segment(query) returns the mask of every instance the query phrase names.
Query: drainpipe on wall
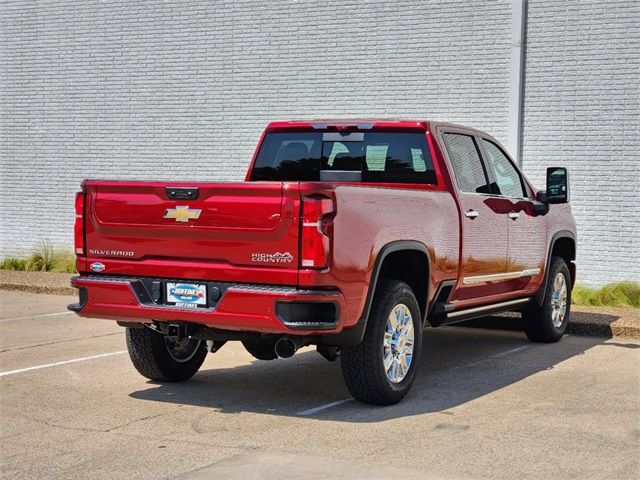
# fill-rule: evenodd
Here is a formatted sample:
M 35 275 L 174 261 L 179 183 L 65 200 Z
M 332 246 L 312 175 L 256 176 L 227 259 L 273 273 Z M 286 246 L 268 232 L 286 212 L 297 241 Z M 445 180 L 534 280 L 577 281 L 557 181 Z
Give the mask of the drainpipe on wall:
M 522 136 L 524 73 L 524 56 L 526 33 L 527 0 L 512 0 L 511 45 L 511 54 L 509 88 L 508 134 L 508 143 L 507 147 L 513 158 L 520 167 L 522 166 Z

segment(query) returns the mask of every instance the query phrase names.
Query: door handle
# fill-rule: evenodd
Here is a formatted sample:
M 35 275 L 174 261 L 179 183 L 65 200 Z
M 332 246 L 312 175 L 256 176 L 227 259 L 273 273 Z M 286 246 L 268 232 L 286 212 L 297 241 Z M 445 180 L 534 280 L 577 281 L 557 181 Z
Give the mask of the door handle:
M 509 218 L 515 220 L 516 220 L 520 217 L 520 213 L 518 212 L 509 212 L 508 215 Z
M 480 214 L 476 211 L 471 209 L 465 212 L 464 213 L 464 214 L 467 218 L 474 219 L 478 217 L 479 215 Z

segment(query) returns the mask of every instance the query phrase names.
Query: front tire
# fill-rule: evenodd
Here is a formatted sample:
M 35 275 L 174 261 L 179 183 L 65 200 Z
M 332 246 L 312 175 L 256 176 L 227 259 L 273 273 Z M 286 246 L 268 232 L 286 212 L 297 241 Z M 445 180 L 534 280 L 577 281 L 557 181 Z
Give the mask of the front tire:
M 341 352 L 341 366 L 346 385 L 353 397 L 364 403 L 379 405 L 391 405 L 401 401 L 413 384 L 420 359 L 422 340 L 422 325 L 419 307 L 412 290 L 406 283 L 395 280 L 381 280 L 377 286 L 372 307 L 362 343 L 353 347 L 342 347 Z
M 170 340 L 167 336 L 160 332 L 146 327 L 142 328 L 126 328 L 126 335 L 127 346 L 130 358 L 137 371 L 145 377 L 152 380 L 168 382 L 177 382 L 189 379 L 199 370 L 207 355 L 206 344 L 203 340 L 187 339 L 176 341 Z
M 551 343 L 559 341 L 566 331 L 570 316 L 571 298 L 571 276 L 566 262 L 560 257 L 553 257 L 550 264 L 544 300 L 542 306 L 533 305 L 525 309 L 522 314 L 525 332 L 528 338 L 533 342 Z

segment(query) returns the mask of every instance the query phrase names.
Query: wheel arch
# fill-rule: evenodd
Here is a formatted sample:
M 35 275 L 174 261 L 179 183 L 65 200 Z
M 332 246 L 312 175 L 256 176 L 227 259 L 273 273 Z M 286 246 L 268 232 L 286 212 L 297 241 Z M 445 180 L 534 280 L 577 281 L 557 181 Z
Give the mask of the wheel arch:
M 576 276 L 576 268 L 574 263 L 576 256 L 576 239 L 573 232 L 565 230 L 554 233 L 550 243 L 546 263 L 544 280 L 534 298 L 534 302 L 540 307 L 544 302 L 546 289 L 549 279 L 548 277 L 551 263 L 553 256 L 558 256 L 564 259 L 570 271 L 572 289 L 575 284 Z
M 361 315 L 356 325 L 338 334 L 325 337 L 324 342 L 331 345 L 357 345 L 362 341 L 373 301 L 374 294 L 379 280 L 385 278 L 394 279 L 404 281 L 412 288 L 419 306 L 423 325 L 425 324 L 428 306 L 429 284 L 431 269 L 429 251 L 422 242 L 410 240 L 401 240 L 388 243 L 381 248 L 376 257 L 368 288 L 364 307 Z

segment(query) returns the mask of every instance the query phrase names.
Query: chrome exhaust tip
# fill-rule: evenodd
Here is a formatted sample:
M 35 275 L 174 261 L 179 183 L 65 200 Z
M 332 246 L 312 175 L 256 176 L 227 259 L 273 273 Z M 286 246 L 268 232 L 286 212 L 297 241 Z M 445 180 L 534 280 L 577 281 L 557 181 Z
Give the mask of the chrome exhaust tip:
M 288 337 L 284 337 L 277 340 L 274 347 L 274 350 L 277 356 L 284 359 L 291 358 L 295 354 L 299 347 L 297 343 L 292 339 Z

